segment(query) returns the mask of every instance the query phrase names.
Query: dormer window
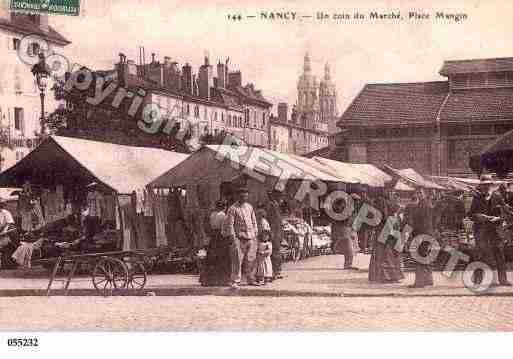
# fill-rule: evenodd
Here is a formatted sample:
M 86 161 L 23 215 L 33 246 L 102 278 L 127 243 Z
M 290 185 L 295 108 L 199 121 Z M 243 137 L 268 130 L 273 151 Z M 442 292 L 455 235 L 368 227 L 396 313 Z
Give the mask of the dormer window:
M 20 45 L 20 39 L 16 38 L 11 39 L 13 40 L 13 50 L 17 51 L 19 49 Z

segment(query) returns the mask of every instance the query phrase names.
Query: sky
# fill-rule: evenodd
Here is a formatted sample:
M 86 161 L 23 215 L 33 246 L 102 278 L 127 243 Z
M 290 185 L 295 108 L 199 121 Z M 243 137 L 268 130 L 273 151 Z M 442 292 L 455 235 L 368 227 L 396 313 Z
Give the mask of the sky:
M 50 24 L 73 42 L 62 51 L 71 60 L 92 68 L 103 69 L 112 68 L 121 52 L 137 62 L 139 46 L 144 46 L 148 60 L 154 51 L 161 62 L 167 55 L 182 65 L 187 61 L 197 70 L 208 52 L 211 64 L 229 57 L 230 69 L 242 71 L 243 82 L 253 82 L 274 104 L 273 113 L 279 100 L 291 105 L 296 101 L 298 76 L 302 73 L 303 59 L 306 50 L 311 56 L 313 73 L 322 78 L 325 63 L 329 63 L 338 92 L 338 111 L 342 113 L 366 83 L 411 82 L 445 80 L 437 73 L 445 60 L 500 57 L 513 56 L 513 1 L 509 0 L 419 0 L 299 1 L 241 0 L 237 1 L 155 0 L 82 0 L 81 16 L 51 16 Z M 321 12 L 331 15 L 345 13 L 352 15 L 357 12 L 367 15 L 366 20 L 316 20 L 316 13 Z M 287 12 L 297 12 L 298 20 L 263 20 L 258 16 L 262 12 Z M 434 20 L 434 13 L 438 12 L 467 14 L 467 19 L 459 22 Z M 371 10 L 385 14 L 401 12 L 405 20 L 369 20 L 368 15 Z M 431 14 L 431 18 L 422 20 L 408 19 L 408 13 L 414 12 Z M 240 14 L 244 17 L 242 21 L 227 20 L 228 14 Z M 244 18 L 254 14 L 256 18 Z

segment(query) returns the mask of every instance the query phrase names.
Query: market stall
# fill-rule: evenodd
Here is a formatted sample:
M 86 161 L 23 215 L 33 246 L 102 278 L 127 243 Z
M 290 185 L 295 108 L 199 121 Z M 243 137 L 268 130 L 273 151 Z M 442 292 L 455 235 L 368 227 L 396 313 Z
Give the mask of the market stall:
M 19 228 L 26 238 L 33 237 L 32 241 L 37 241 L 44 236 L 48 245 L 43 246 L 43 256 L 55 256 L 70 250 L 80 253 L 154 248 L 157 244 L 151 231 L 153 219 L 150 203 L 144 191 L 145 187 L 149 182 L 186 159 L 187 155 L 158 149 L 126 146 L 67 137 L 51 136 L 15 165 L 0 174 L 0 186 L 23 187 L 20 198 L 24 197 L 28 200 L 23 204 L 19 202 L 19 212 L 27 211 L 28 224 Z M 96 233 L 87 233 L 88 228 L 94 228 Z M 89 227 L 86 222 L 97 222 Z
M 208 242 L 208 217 L 216 200 L 222 198 L 231 203 L 234 182 L 246 186 L 249 190 L 249 201 L 255 206 L 260 203 L 267 203 L 267 192 L 279 184 L 283 184 L 283 193 L 287 204 L 284 215 L 309 224 L 309 219 L 304 216 L 309 203 L 308 194 L 304 199 L 304 203 L 299 203 L 294 198 L 303 182 L 322 182 L 331 188 L 343 188 L 348 183 L 357 183 L 358 179 L 349 173 L 341 174 L 315 160 L 258 148 L 247 147 L 241 148 L 226 146 L 206 146 L 149 184 L 150 191 L 161 198 L 169 203 L 172 197 L 179 198 L 173 201 L 176 205 L 157 214 L 157 237 L 165 237 L 171 241 L 174 237 L 172 228 L 183 225 L 191 230 L 197 248 L 204 247 Z M 287 174 L 285 182 L 284 170 Z

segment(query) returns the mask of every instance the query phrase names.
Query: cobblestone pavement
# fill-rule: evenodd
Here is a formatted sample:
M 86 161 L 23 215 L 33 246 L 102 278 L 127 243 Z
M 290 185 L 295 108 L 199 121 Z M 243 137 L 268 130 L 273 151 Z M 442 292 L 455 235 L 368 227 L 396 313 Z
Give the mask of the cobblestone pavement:
M 461 277 L 461 272 L 456 272 L 452 278 L 447 278 L 439 272 L 434 272 L 435 286 L 421 289 L 409 289 L 408 285 L 414 283 L 414 274 L 410 272 L 405 273 L 405 279 L 400 284 L 372 284 L 367 280 L 369 255 L 358 255 L 355 264 L 363 270 L 357 272 L 341 270 L 344 257 L 336 255 L 328 255 L 310 258 L 294 263 L 286 263 L 284 267 L 284 274 L 286 278 L 263 287 L 249 289 L 243 287 L 240 294 L 257 292 L 262 295 L 275 295 L 278 291 L 286 295 L 299 295 L 308 293 L 322 295 L 382 296 L 390 295 L 411 296 L 452 296 L 475 295 L 465 287 Z M 150 275 L 145 289 L 162 294 L 164 290 L 169 295 L 177 294 L 202 295 L 209 292 L 199 286 L 197 275 L 186 275 L 177 274 L 173 275 Z M 0 272 L 0 297 L 6 291 L 33 289 L 42 290 L 46 288 L 48 281 L 45 273 L 39 273 L 39 277 L 33 275 L 33 271 L 19 272 L 15 275 Z M 70 289 L 92 289 L 90 277 L 82 277 L 71 283 Z M 513 287 L 492 287 L 488 294 L 508 295 L 513 296 Z M 62 288 L 62 283 L 55 283 L 54 288 Z M 509 278 L 513 283 L 513 273 L 509 272 Z
M 443 330 L 466 331 L 513 330 L 513 303 L 509 297 L 393 297 L 327 298 L 283 297 L 237 297 L 205 296 L 155 297 L 32 297 L 0 298 L 0 330 L 35 330 L 39 331 L 54 330 L 139 330 L 183 331 L 198 330 L 247 330 L 256 331 L 279 330 L 319 331 L 336 330 L 347 331 L 382 330 L 421 331 Z
M 0 330 L 315 330 L 401 330 L 405 331 L 446 330 L 513 330 L 513 304 L 511 288 L 494 288 L 495 296 L 477 296 L 466 290 L 458 276 L 450 280 L 437 273 L 435 277 L 436 287 L 424 289 L 407 289 L 407 284 L 413 283 L 413 275 L 408 273 L 403 283 L 391 285 L 369 284 L 366 271 L 352 272 L 339 270 L 343 257 L 333 255 L 312 258 L 296 263 L 286 263 L 284 271 L 286 278 L 250 293 L 246 286 L 233 296 L 225 296 L 229 289 L 215 289 L 209 293 L 200 293 L 197 276 L 185 275 L 154 275 L 149 278 L 148 290 L 156 292 L 156 296 L 116 297 L 82 296 L 61 297 L 0 297 Z M 12 277 L 4 273 L 0 279 L 0 289 L 13 288 L 46 288 L 45 277 L 35 278 L 27 272 L 24 278 Z M 189 288 L 187 295 L 163 296 L 164 290 Z M 90 281 L 85 278 L 72 284 L 72 288 L 90 288 Z M 368 256 L 360 256 L 356 264 L 362 268 L 368 266 Z M 280 291 L 289 292 L 290 296 L 280 296 Z M 319 296 L 307 296 L 314 292 Z

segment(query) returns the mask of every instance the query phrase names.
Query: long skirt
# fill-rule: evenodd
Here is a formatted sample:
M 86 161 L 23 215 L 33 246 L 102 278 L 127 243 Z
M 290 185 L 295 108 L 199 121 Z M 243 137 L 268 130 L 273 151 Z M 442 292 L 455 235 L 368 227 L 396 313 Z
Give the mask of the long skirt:
M 425 264 L 417 262 L 415 269 L 415 280 L 414 285 L 419 286 L 428 286 L 433 285 L 433 277 L 432 270 L 429 264 Z M 423 257 L 427 257 L 429 253 L 429 242 L 423 242 L 420 246 L 418 250 L 419 255 Z
M 383 283 L 390 282 L 395 282 L 404 278 L 404 276 L 401 270 L 401 266 L 400 253 L 396 252 L 391 245 L 382 243 L 375 240 L 370 260 L 369 271 L 369 281 L 374 282 L 379 282 Z
M 222 237 L 218 232 L 213 237 L 210 242 L 207 249 L 207 254 L 204 267 L 200 275 L 200 283 L 204 286 L 224 286 L 229 285 L 230 281 L 231 268 L 230 249 L 230 242 Z

